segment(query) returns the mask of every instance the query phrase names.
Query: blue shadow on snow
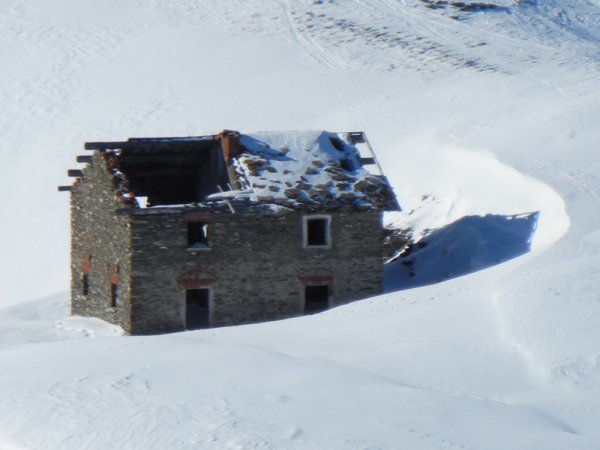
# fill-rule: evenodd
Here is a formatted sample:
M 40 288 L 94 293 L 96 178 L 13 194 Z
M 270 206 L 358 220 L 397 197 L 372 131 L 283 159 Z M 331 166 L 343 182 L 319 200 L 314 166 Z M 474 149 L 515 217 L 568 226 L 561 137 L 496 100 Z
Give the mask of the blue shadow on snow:
M 384 266 L 384 292 L 391 292 L 436 283 L 490 267 L 526 253 L 531 250 L 531 240 L 535 232 L 540 212 L 515 215 L 466 216 L 444 227 L 433 231 L 398 258 Z

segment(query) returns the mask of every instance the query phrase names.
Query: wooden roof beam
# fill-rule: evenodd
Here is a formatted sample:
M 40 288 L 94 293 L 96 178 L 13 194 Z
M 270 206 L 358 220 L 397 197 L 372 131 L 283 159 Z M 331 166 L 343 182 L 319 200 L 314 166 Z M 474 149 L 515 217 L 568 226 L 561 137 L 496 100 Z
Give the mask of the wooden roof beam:
M 173 153 L 169 154 L 166 152 L 161 154 L 151 154 L 147 155 L 136 153 L 138 154 L 121 154 L 119 157 L 119 163 L 122 165 L 130 165 L 141 164 L 150 165 L 154 164 L 158 165 L 167 163 L 187 165 L 192 163 L 199 166 L 206 165 L 206 158 L 197 155 L 199 153 L 193 154 Z
M 103 151 L 109 149 L 120 149 L 125 148 L 128 144 L 128 142 L 120 142 L 87 142 L 83 145 L 85 150 L 98 150 Z
M 163 150 L 171 151 L 180 148 L 193 148 L 196 152 L 198 147 L 209 148 L 217 142 L 215 139 L 188 139 L 167 138 L 163 139 L 131 139 L 127 141 L 101 142 L 86 142 L 83 149 L 90 150 L 97 150 L 101 151 L 119 149 L 125 150 L 130 149 L 141 149 L 142 151 L 155 150 Z
M 166 177 L 178 177 L 198 179 L 202 176 L 199 169 L 195 167 L 190 167 L 174 168 L 170 167 L 166 168 L 162 167 L 146 168 L 140 168 L 121 166 L 121 171 L 131 180 L 148 177 L 156 177 L 160 179 Z

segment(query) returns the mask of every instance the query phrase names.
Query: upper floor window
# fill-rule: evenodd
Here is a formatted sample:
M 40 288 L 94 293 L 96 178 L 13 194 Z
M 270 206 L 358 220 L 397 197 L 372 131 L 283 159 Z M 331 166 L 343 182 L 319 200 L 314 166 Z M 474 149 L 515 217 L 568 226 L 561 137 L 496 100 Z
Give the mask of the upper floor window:
M 187 222 L 187 240 L 188 248 L 200 249 L 209 247 L 208 238 L 208 224 L 204 222 L 189 221 L 191 222 Z
M 331 217 L 326 215 L 321 215 L 317 216 L 305 216 L 304 221 L 303 234 L 305 247 L 331 247 L 331 242 L 330 227 Z

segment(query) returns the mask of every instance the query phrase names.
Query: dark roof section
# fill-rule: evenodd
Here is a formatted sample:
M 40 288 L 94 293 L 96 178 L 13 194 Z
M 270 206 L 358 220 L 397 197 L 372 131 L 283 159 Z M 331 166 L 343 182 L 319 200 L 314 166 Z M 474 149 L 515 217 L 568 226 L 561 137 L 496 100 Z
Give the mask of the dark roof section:
M 220 140 L 215 136 L 195 138 L 134 138 L 124 143 L 104 143 L 100 146 L 97 142 L 92 147 L 103 150 L 114 149 L 117 144 L 118 150 L 105 153 L 115 171 L 124 175 L 130 192 L 137 197 L 147 197 L 148 206 L 196 203 L 203 202 L 208 195 L 228 189 L 229 179 L 225 162 L 221 149 Z

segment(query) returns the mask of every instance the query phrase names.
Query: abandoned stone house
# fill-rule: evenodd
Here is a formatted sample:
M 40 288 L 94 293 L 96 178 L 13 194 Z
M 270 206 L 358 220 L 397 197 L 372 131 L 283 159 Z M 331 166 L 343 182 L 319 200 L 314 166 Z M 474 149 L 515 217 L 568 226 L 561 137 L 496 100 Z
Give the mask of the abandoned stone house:
M 120 326 L 130 334 L 149 334 L 279 319 L 315 312 L 382 292 L 382 212 L 400 208 L 363 132 L 294 132 L 246 134 L 226 130 L 218 135 L 177 138 L 133 138 L 123 142 L 88 142 L 84 147 L 94 153 L 76 158 L 85 167 L 68 172 L 75 180 L 72 186 L 59 186 L 59 190 L 71 192 L 71 232 L 72 314 L 97 317 Z

